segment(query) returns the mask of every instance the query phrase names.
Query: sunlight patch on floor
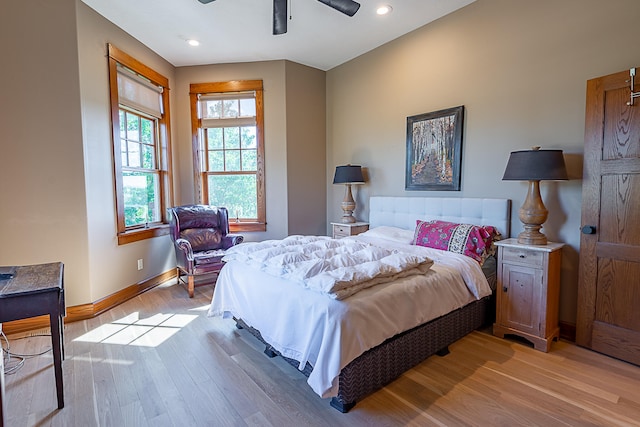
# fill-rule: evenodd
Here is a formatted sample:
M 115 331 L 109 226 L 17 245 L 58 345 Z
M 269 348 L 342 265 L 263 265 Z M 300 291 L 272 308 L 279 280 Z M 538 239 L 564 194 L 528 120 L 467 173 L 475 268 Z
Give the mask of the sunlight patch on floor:
M 102 359 L 86 356 L 74 356 L 71 358 L 75 361 L 91 363 L 102 363 L 114 365 L 123 365 L 125 366 L 132 365 L 135 363 L 131 360 L 127 360 L 107 358 Z
M 164 342 L 199 316 L 195 315 L 164 313 L 159 313 L 147 318 L 140 318 L 138 312 L 135 312 L 122 318 L 107 324 L 102 325 L 90 331 L 75 339 L 74 341 L 98 343 L 122 345 L 129 345 L 149 347 L 156 347 Z

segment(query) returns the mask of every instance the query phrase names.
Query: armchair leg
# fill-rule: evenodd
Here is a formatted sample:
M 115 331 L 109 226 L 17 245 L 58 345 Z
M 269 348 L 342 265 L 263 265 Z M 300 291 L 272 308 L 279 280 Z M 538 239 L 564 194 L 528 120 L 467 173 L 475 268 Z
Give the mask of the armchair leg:
M 189 275 L 188 278 L 188 289 L 189 297 L 192 298 L 194 297 L 194 290 L 195 288 L 194 277 L 193 275 Z

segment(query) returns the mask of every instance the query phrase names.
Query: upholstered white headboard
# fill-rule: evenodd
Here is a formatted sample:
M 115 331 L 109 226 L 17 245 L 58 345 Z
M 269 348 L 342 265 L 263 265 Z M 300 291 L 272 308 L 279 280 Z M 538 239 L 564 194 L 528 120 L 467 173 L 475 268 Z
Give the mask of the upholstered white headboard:
M 471 224 L 496 226 L 504 238 L 510 237 L 511 200 L 507 199 L 481 198 L 448 198 L 371 196 L 369 202 L 369 218 L 370 228 L 384 225 L 398 227 L 411 230 L 415 229 L 417 219 L 426 220 L 440 219 L 446 221 Z

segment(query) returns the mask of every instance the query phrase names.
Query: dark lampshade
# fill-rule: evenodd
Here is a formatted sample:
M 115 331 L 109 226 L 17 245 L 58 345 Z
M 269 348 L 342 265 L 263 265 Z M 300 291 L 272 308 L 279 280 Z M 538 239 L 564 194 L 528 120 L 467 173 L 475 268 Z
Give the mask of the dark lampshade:
M 523 181 L 534 180 L 566 180 L 568 179 L 562 150 L 543 150 L 535 149 L 529 150 L 517 151 L 511 152 L 506 169 L 504 173 L 503 180 L 519 180 Z
M 335 172 L 333 184 L 345 184 L 364 183 L 364 180 L 362 172 L 361 166 L 357 165 L 347 165 L 343 166 L 337 166 Z

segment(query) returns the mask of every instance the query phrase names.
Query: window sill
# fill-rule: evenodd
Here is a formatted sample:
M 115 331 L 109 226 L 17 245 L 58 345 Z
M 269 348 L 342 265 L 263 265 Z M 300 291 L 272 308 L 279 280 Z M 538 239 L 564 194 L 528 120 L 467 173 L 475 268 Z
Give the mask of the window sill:
M 252 222 L 236 222 L 233 220 L 229 220 L 229 228 L 231 233 L 245 232 L 249 232 L 266 231 L 266 223 Z
M 118 244 L 121 245 L 143 240 L 164 235 L 168 235 L 170 231 L 169 225 L 164 224 L 158 226 L 141 229 L 133 230 L 118 234 Z

